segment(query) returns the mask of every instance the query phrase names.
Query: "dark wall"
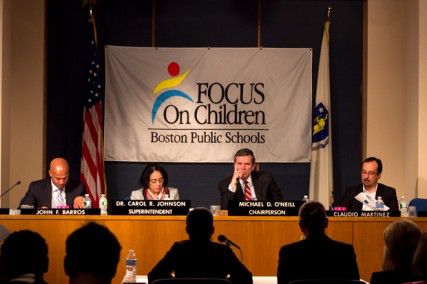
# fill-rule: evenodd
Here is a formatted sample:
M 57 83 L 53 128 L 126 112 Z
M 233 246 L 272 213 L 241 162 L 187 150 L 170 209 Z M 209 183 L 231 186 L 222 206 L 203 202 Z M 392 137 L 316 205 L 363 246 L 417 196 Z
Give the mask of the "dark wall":
M 238 0 L 97 0 L 95 11 L 100 45 L 152 46 L 154 37 L 154 45 L 164 47 L 257 47 L 257 21 L 260 14 L 261 47 L 304 47 L 313 49 L 313 89 L 315 88 L 323 25 L 327 12 L 328 5 L 332 5 L 330 36 L 332 136 L 333 142 L 334 182 L 337 200 L 346 186 L 357 183 L 359 178 L 361 155 L 361 89 L 362 75 L 363 1 L 328 1 Z M 79 174 L 84 90 L 86 78 L 87 42 L 88 35 L 87 22 L 87 11 L 80 0 L 48 0 L 47 15 L 47 79 L 47 161 L 58 155 L 68 158 L 71 165 L 71 174 L 76 178 Z M 219 202 L 218 181 L 232 172 L 232 164 L 185 164 L 172 162 L 163 165 L 169 173 L 170 186 L 177 186 L 183 199 L 191 199 L 194 206 L 205 206 Z M 304 163 L 294 164 L 260 164 L 261 169 L 271 171 L 287 199 L 299 199 L 308 192 L 309 164 Z M 109 198 L 127 198 L 132 190 L 136 188 L 141 171 L 146 164 L 140 163 L 107 162 L 105 166 Z

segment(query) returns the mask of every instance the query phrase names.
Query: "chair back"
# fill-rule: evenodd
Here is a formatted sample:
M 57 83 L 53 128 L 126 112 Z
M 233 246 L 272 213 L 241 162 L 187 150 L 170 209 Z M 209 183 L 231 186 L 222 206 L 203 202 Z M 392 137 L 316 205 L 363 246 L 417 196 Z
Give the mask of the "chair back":
M 337 279 L 302 279 L 298 280 L 290 281 L 289 284 L 364 284 L 367 282 L 360 280 L 355 280 Z
M 414 198 L 409 202 L 409 206 L 416 206 L 416 210 L 419 211 L 427 211 L 427 199 L 423 198 Z
M 152 284 L 231 284 L 230 280 L 219 278 L 168 278 L 166 279 L 158 279 L 153 281 Z

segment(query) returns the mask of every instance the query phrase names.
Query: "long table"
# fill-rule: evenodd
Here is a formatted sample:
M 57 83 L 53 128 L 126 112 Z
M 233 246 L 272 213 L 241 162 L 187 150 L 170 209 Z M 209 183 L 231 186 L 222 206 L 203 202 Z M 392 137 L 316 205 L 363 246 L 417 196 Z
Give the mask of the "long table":
M 129 248 L 135 249 L 138 260 L 137 269 L 137 274 L 147 274 L 154 265 L 165 253 L 176 240 L 186 239 L 184 216 L 68 216 L 0 215 L 0 223 L 10 231 L 27 229 L 39 232 L 47 241 L 49 248 L 49 270 L 45 277 L 48 283 L 68 283 L 63 267 L 63 261 L 65 253 L 65 240 L 70 233 L 85 223 L 92 221 L 107 226 L 118 238 L 122 247 L 121 257 L 113 283 L 120 283 L 125 271 L 125 258 Z M 215 216 L 214 241 L 219 234 L 223 234 L 240 246 L 244 263 L 254 275 L 263 276 L 276 275 L 279 248 L 283 245 L 300 240 L 302 235 L 299 229 L 297 217 L 247 217 Z M 380 270 L 383 252 L 383 232 L 387 225 L 398 218 L 378 218 L 364 217 L 360 218 L 338 217 L 330 217 L 327 234 L 334 239 L 353 244 L 356 252 L 359 269 L 362 278 L 369 281 L 372 272 Z M 412 219 L 421 226 L 423 230 L 427 230 L 427 218 Z M 240 252 L 235 250 L 236 255 L 240 258 Z

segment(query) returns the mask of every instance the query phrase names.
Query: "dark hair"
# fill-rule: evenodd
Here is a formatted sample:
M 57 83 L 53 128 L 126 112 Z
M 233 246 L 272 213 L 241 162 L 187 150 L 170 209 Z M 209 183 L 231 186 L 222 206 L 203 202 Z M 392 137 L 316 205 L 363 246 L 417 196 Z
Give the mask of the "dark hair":
M 424 279 L 426 279 L 427 277 L 427 233 L 423 232 L 419 241 L 413 257 L 413 262 L 414 272 Z
M 168 176 L 166 171 L 160 166 L 156 164 L 148 164 L 144 169 L 142 172 L 139 182 L 141 188 L 147 188 L 149 184 L 150 176 L 154 171 L 159 171 L 162 175 L 164 180 L 163 185 L 165 187 L 167 187 L 168 183 Z
M 367 162 L 371 162 L 375 161 L 376 162 L 378 166 L 377 171 L 378 174 L 381 174 L 382 172 L 383 167 L 382 162 L 379 158 L 373 157 L 369 157 L 365 159 L 364 159 L 361 165 L 362 169 L 363 168 L 363 164 Z
M 252 164 L 255 164 L 255 157 L 253 151 L 247 148 L 243 148 L 239 150 L 235 153 L 234 157 L 234 161 L 236 161 L 236 157 L 247 156 L 251 156 L 252 158 Z
M 42 278 L 42 276 L 48 269 L 48 248 L 45 239 L 38 233 L 28 230 L 21 230 L 13 233 L 8 236 L 1 247 L 0 264 L 0 275 L 3 275 L 8 278 L 13 278 L 20 275 L 28 273 L 34 273 L 38 278 Z
M 109 229 L 101 225 L 91 222 L 90 222 L 69 235 L 66 241 L 66 254 L 64 263 L 66 274 L 71 278 L 75 277 L 80 273 L 88 273 L 96 275 L 96 277 L 105 281 L 110 280 L 114 277 L 119 259 L 121 247 L 117 239 Z
M 213 216 L 211 212 L 206 208 L 202 207 L 198 207 L 189 212 L 186 219 L 187 233 L 189 234 L 190 240 L 194 240 L 199 241 L 209 240 L 213 232 Z
M 323 205 L 319 202 L 312 201 L 314 202 L 307 202 L 303 204 L 300 208 L 299 213 L 299 219 L 300 217 L 299 223 L 301 227 L 306 229 L 309 233 L 313 233 L 317 234 L 319 233 L 323 233 L 327 225 L 327 220 L 326 211 Z

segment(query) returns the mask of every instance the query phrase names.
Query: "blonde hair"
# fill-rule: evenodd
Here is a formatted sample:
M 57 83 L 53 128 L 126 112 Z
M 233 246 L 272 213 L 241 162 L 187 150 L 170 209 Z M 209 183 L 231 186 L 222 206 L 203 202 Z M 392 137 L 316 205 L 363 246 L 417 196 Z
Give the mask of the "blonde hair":
M 412 259 L 418 243 L 420 239 L 422 232 L 418 225 L 411 221 L 405 220 L 400 220 L 392 223 L 384 230 L 384 242 L 385 242 L 383 263 L 382 266 L 383 270 L 402 271 L 411 272 L 411 267 Z

